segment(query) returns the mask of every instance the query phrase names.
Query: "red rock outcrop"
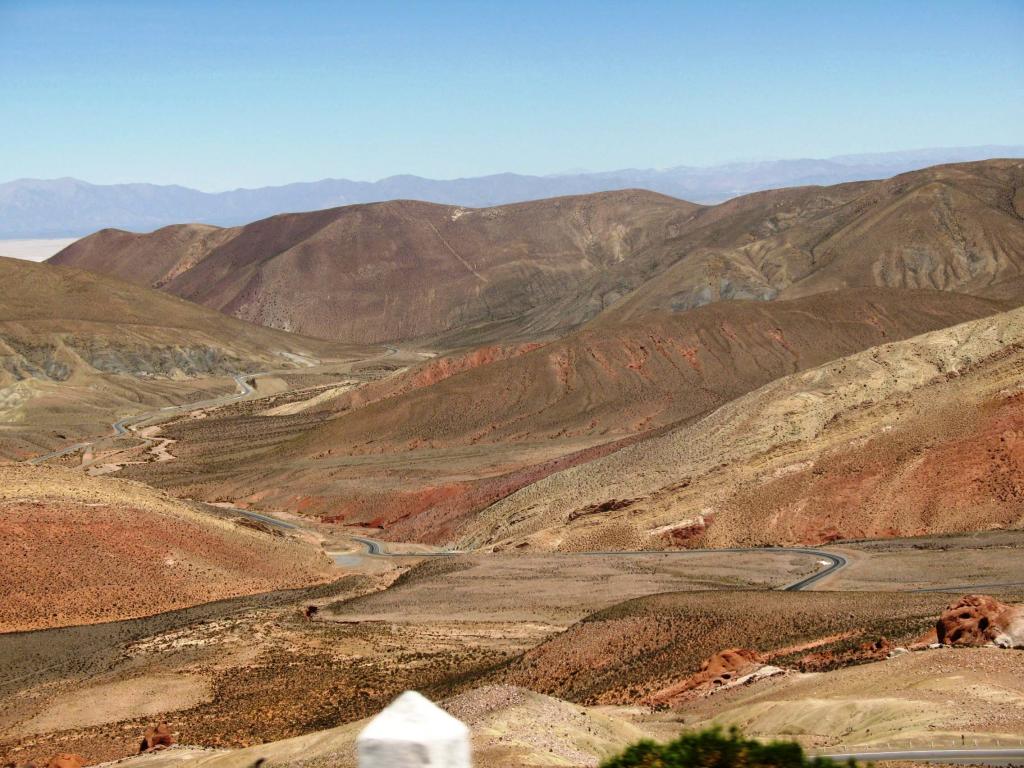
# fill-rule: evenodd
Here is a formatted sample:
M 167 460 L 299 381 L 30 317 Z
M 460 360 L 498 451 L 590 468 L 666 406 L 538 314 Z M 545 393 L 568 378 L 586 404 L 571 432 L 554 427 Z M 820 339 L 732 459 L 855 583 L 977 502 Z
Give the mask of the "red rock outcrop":
M 140 746 L 140 753 L 172 746 L 175 742 L 172 732 L 165 722 L 157 725 L 148 727 L 145 731 Z
M 764 667 L 763 657 L 754 650 L 733 648 L 720 651 L 704 662 L 697 673 L 673 685 L 656 692 L 648 698 L 648 703 L 655 706 L 672 704 L 689 694 L 706 693 L 735 682 L 739 679 L 751 674 Z
M 937 641 L 941 644 L 975 646 L 991 643 L 1004 647 L 1024 648 L 1024 608 L 1003 603 L 988 595 L 965 595 L 945 609 L 936 624 Z
M 83 768 L 86 764 L 85 760 L 81 755 L 70 753 L 60 753 L 51 758 L 48 764 L 48 768 Z

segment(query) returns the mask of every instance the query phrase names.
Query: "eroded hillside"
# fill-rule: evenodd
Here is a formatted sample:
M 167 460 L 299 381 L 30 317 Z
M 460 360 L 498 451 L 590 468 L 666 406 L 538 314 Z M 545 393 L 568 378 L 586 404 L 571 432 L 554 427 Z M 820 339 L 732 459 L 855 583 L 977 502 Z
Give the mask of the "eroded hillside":
M 164 433 L 176 440 L 176 462 L 130 469 L 131 475 L 197 498 L 236 498 L 270 508 L 287 509 L 337 522 L 378 525 L 389 539 L 441 542 L 463 537 L 476 512 L 517 489 L 567 467 L 586 462 L 681 423 L 687 423 L 776 378 L 865 348 L 996 312 L 1000 305 L 970 296 L 928 292 L 874 290 L 842 292 L 788 302 L 727 302 L 672 315 L 661 313 L 628 323 L 601 322 L 546 345 L 507 346 L 429 360 L 395 377 L 282 411 L 269 408 L 170 425 Z
M 73 436 L 92 433 L 129 412 L 234 391 L 233 374 L 306 366 L 321 356 L 354 357 L 365 352 L 357 348 L 308 339 L 239 321 L 173 296 L 86 271 L 0 257 L 0 456 L 23 457 Z
M 116 620 L 149 615 L 229 597 L 325 582 L 335 577 L 330 561 L 317 546 L 183 502 L 137 483 L 107 478 L 90 478 L 71 470 L 15 465 L 0 467 L 0 558 L 6 565 L 0 600 L 0 633 Z
M 492 506 L 478 517 L 464 543 L 477 546 L 526 540 L 547 548 L 596 535 L 606 526 L 627 528 L 652 545 L 666 542 L 702 546 L 821 542 L 833 539 L 952 532 L 991 527 L 1019 527 L 1022 523 L 1020 473 L 1021 372 L 1024 368 L 1024 310 L 1015 310 L 871 349 L 810 370 L 784 377 L 729 403 L 699 421 L 604 458 L 548 477 Z

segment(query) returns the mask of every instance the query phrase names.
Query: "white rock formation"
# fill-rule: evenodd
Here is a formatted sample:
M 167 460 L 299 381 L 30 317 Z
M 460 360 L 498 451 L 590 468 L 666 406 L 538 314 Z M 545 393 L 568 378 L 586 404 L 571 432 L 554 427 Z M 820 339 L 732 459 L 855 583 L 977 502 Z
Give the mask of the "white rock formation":
M 433 768 L 470 768 L 471 764 L 469 730 L 463 723 L 435 705 L 417 692 L 407 691 L 397 698 L 375 718 L 360 734 L 356 741 L 359 768 L 420 768 L 426 766 Z

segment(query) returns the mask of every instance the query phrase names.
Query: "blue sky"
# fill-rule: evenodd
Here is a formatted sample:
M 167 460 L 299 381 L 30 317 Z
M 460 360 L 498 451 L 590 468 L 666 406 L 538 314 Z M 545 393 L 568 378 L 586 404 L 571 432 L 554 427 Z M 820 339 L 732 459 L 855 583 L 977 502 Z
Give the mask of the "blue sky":
M 748 158 L 806 157 L 939 146 L 1024 143 L 1024 1 L 976 2 L 598 2 L 193 2 L 0 0 L 0 178 L 73 176 L 98 183 L 141 181 L 176 183 L 212 190 L 338 177 L 370 180 L 403 172 L 445 179 L 505 171 L 531 173 L 708 164 Z

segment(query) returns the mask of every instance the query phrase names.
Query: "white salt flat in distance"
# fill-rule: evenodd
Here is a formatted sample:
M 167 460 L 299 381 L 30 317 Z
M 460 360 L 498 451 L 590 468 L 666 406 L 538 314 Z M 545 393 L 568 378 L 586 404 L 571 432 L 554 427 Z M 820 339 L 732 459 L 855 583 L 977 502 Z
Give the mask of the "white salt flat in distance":
M 415 691 L 407 691 L 397 698 L 369 723 L 356 739 L 359 768 L 419 768 L 424 765 L 433 768 L 471 768 L 469 729 L 461 722 Z

